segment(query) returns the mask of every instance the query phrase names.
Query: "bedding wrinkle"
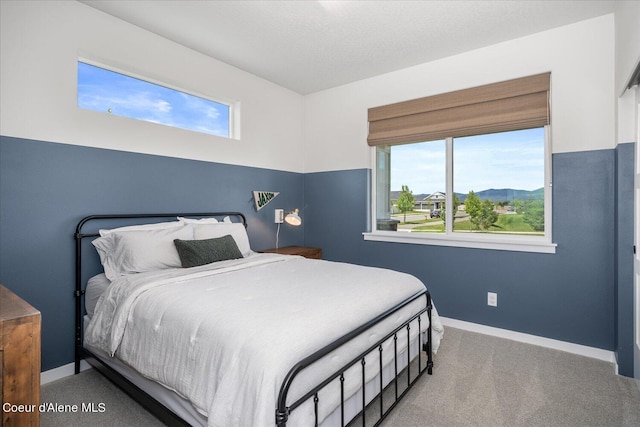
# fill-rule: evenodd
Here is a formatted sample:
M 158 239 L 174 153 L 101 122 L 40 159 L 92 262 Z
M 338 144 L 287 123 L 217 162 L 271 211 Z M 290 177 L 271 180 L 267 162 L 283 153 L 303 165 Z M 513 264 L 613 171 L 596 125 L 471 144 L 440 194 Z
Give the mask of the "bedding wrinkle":
M 274 254 L 254 254 L 245 258 L 196 267 L 130 275 L 114 280 L 96 306 L 96 312 L 87 329 L 86 339 L 94 346 L 113 353 L 147 377 L 159 382 L 189 400 L 199 412 L 208 417 L 210 426 L 272 426 L 278 390 L 288 371 L 299 361 L 393 306 L 424 289 L 424 285 L 413 276 L 388 270 Z M 289 396 L 291 402 L 336 370 L 424 306 L 426 300 L 418 298 L 395 315 L 389 317 L 303 371 L 291 385 Z M 360 366 L 347 370 L 346 393 L 354 394 L 360 383 Z M 323 392 L 322 418 L 337 407 L 339 396 Z M 375 352 L 366 358 L 367 366 L 377 367 L 379 354 Z M 299 414 L 313 414 L 306 403 L 297 410 Z M 411 340 L 419 334 L 418 327 L 411 325 Z M 397 343 L 408 342 L 407 334 L 401 333 Z M 367 378 L 374 378 L 376 369 L 367 369 Z M 387 341 L 383 346 L 388 350 L 394 344 Z M 425 330 L 429 323 L 423 320 L 421 329 Z M 384 359 L 391 357 L 391 351 L 385 351 Z

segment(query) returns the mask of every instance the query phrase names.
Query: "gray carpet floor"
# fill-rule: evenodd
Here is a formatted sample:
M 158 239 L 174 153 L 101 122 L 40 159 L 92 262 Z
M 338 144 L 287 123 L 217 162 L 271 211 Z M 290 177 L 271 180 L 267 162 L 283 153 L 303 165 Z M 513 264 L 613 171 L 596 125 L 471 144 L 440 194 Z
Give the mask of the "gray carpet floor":
M 613 364 L 577 355 L 447 327 L 444 339 L 435 360 L 433 376 L 424 375 L 384 422 L 383 427 L 470 426 L 543 426 L 547 427 L 584 426 L 612 427 L 617 426 L 640 427 L 640 392 L 633 379 L 615 375 Z M 78 375 L 69 377 L 42 386 L 42 402 L 63 404 L 104 403 L 104 412 L 47 412 L 42 414 L 41 426 L 158 426 L 162 424 L 94 370 L 88 370 Z

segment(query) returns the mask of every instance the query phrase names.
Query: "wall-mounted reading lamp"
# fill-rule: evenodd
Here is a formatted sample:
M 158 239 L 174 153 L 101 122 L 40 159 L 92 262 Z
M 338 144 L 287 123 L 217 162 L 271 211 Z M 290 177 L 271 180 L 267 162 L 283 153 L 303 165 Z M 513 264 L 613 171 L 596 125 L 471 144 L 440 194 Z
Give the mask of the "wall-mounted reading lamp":
M 278 247 L 279 236 L 280 224 L 286 222 L 290 225 L 295 226 L 299 226 L 303 223 L 299 215 L 299 210 L 295 209 L 287 214 L 285 217 L 283 209 L 275 209 L 275 221 L 278 225 L 276 236 L 276 250 Z
M 280 224 L 286 222 L 293 226 L 297 226 L 301 225 L 302 221 L 299 215 L 299 210 L 297 209 L 290 211 L 285 217 L 285 211 L 282 209 L 275 209 L 275 223 Z
M 299 211 L 300 210 L 296 209 L 295 210 L 286 215 L 284 219 L 287 223 L 293 226 L 297 226 L 301 225 L 302 221 L 299 215 Z

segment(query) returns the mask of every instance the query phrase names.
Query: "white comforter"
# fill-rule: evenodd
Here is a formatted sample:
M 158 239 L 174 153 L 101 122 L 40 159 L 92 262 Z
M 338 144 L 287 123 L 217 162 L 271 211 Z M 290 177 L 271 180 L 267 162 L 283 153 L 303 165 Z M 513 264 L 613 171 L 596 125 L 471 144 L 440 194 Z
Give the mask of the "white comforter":
M 298 361 L 384 311 L 423 289 L 423 284 L 413 276 L 389 270 L 272 254 L 256 254 L 243 259 L 221 262 L 189 269 L 174 269 L 124 276 L 115 280 L 100 299 L 85 335 L 85 343 L 118 357 L 147 377 L 159 382 L 191 401 L 197 410 L 208 417 L 209 426 L 274 426 L 276 400 L 280 386 L 289 369 Z M 291 387 L 289 401 L 350 360 L 361 350 L 373 344 L 394 327 L 424 306 L 425 298 L 421 297 L 405 309 L 363 334 L 357 340 L 335 351 L 319 364 L 301 374 Z M 329 396 L 321 395 L 323 417 L 339 404 L 334 392 Z M 442 326 L 433 309 L 433 350 L 437 350 Z M 376 351 L 366 365 L 377 366 Z M 305 416 L 311 410 L 300 407 L 299 416 Z M 426 313 L 421 324 L 423 331 L 428 325 Z M 392 351 L 385 351 L 384 359 L 390 359 Z

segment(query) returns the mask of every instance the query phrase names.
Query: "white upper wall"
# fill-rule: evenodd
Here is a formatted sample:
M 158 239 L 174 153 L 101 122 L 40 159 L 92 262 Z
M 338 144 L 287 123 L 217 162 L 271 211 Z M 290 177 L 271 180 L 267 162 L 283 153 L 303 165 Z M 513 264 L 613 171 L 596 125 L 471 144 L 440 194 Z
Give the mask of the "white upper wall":
M 305 142 L 305 172 L 312 172 L 371 167 L 371 150 L 367 145 L 367 112 L 368 108 L 495 82 L 551 71 L 551 107 L 552 147 L 554 153 L 615 148 L 614 15 L 605 16 L 566 26 L 368 79 L 306 96 L 304 124 Z
M 0 77 L 1 109 L 0 134 L 7 136 L 177 157 L 298 172 L 302 172 L 302 145 L 303 99 L 301 95 L 191 50 L 75 1 L 37 1 L 9 2 L 1 1 L 0 6 Z M 77 61 L 79 57 L 98 61 L 181 89 L 217 99 L 239 101 L 241 105 L 241 140 L 227 139 L 77 108 Z
M 552 72 L 552 145 L 554 153 L 611 148 L 615 146 L 616 73 L 614 18 L 612 14 L 383 75 L 302 97 L 298 94 L 165 39 L 75 1 L 4 2 L 0 3 L 0 112 L 0 134 L 24 138 L 298 172 L 313 172 L 371 167 L 371 151 L 367 144 L 367 108 L 548 71 Z M 213 98 L 232 100 L 241 102 L 241 140 L 232 140 L 80 109 L 76 97 L 76 64 L 79 57 L 89 59 Z M 637 28 L 629 31 L 637 35 Z

